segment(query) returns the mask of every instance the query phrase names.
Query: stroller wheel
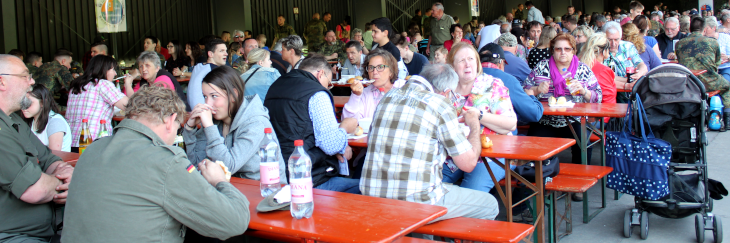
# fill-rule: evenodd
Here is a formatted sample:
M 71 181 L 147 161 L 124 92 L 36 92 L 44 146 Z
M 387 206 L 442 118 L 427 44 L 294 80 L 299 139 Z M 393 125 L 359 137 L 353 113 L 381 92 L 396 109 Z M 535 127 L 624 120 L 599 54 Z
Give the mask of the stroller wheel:
M 705 228 L 704 218 L 702 214 L 697 214 L 695 218 L 696 235 L 697 241 L 699 243 L 703 243 L 705 238 L 705 232 L 704 234 Z
M 624 227 L 623 231 L 625 239 L 626 238 L 630 238 L 632 231 L 631 233 L 632 226 L 631 222 L 632 210 L 631 211 L 630 209 L 625 212 L 624 223 Z
M 715 215 L 713 218 L 713 233 L 714 241 L 715 243 L 719 243 L 722 242 L 723 234 L 722 224 L 721 220 L 719 216 Z
M 644 240 L 648 238 L 649 224 L 649 215 L 647 211 L 643 211 L 641 214 L 640 221 L 640 236 L 642 240 Z

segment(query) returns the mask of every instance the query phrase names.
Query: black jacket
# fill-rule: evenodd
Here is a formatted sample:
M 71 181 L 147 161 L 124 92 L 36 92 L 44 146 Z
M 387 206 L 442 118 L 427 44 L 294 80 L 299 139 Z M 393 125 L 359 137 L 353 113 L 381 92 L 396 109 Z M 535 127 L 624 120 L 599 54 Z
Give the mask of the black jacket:
M 674 47 L 673 40 L 680 40 L 684 38 L 689 35 L 679 32 L 674 38 L 670 38 L 663 32 L 656 36 L 656 40 L 657 40 L 662 59 L 667 59 L 668 54 L 672 52 L 674 52 Z

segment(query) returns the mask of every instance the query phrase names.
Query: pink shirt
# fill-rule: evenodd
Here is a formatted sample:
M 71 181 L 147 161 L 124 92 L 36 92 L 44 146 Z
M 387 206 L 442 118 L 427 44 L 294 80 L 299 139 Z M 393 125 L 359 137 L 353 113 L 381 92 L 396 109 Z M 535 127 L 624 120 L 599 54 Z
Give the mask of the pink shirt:
M 85 90 L 78 94 L 69 93 L 69 97 L 67 110 L 65 116 L 72 132 L 72 147 L 78 147 L 78 140 L 81 129 L 83 119 L 88 119 L 91 134 L 93 139 L 95 139 L 100 129 L 100 121 L 105 119 L 107 130 L 111 135 L 113 131 L 111 124 L 113 116 L 113 105 L 125 96 L 115 86 L 112 82 L 105 80 L 98 80 L 98 83 L 95 85 L 91 82 L 84 87 Z
M 360 95 L 351 94 L 349 101 L 344 105 L 342 117 L 344 118 L 367 119 L 372 119 L 375 111 L 379 102 L 384 95 L 384 93 L 377 89 L 374 85 L 371 85 L 365 88 L 364 87 L 362 94 Z M 399 88 L 403 86 L 407 82 L 404 80 L 398 78 L 393 85 L 392 89 Z
M 174 91 L 175 91 L 174 85 L 169 77 L 165 75 L 163 75 L 161 76 L 156 78 L 151 85 L 156 85 L 170 89 Z M 140 83 L 137 83 L 134 88 L 134 91 L 137 92 L 140 88 Z

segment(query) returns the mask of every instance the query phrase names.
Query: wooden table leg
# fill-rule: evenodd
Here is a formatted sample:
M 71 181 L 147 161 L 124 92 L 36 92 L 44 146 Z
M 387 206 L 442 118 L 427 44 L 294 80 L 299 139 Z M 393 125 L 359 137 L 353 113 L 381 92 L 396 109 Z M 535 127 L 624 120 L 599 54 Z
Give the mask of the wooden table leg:
M 536 200 L 537 204 L 535 212 L 536 210 L 537 217 L 533 219 L 537 222 L 535 227 L 537 232 L 537 237 L 536 242 L 541 243 L 545 242 L 544 222 L 545 218 L 544 214 L 545 212 L 545 206 L 544 197 L 545 199 L 544 191 L 544 187 L 543 172 L 542 168 L 543 166 L 541 162 L 537 162 L 535 171 L 537 172 L 535 176 L 536 180 L 537 194 Z

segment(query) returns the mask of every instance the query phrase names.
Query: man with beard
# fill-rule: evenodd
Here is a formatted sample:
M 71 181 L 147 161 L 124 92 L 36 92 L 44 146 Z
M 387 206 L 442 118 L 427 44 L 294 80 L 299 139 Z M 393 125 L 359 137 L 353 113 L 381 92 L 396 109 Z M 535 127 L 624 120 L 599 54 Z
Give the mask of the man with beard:
M 322 54 L 328 60 L 334 60 L 343 61 L 345 58 L 344 49 L 345 43 L 337 39 L 334 31 L 328 30 L 325 35 L 325 41 L 318 48 Z
M 42 143 L 33 133 L 29 127 L 16 112 L 30 107 L 31 102 L 27 95 L 35 81 L 20 58 L 10 55 L 0 55 L 0 168 L 0 215 L 3 223 L 0 223 L 0 240 L 14 242 L 48 242 L 54 237 L 58 237 L 54 223 L 55 213 L 54 204 L 65 204 L 68 188 L 74 168 L 51 153 L 50 149 Z

